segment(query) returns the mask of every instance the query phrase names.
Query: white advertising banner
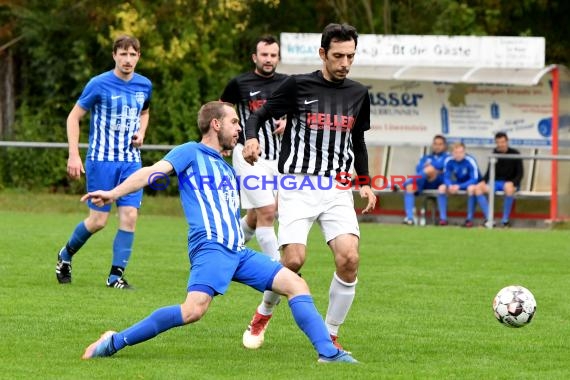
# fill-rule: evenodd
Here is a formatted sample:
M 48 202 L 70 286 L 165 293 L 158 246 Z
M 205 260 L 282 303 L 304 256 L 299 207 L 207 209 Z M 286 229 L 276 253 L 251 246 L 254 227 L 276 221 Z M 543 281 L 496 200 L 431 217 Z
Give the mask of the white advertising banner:
M 477 36 L 379 35 L 363 34 L 359 36 L 357 55 L 353 65 L 388 66 L 417 66 L 456 67 L 531 68 L 543 68 L 545 63 L 545 39 L 541 37 L 499 37 Z M 317 53 L 320 46 L 321 34 L 309 33 L 281 33 L 281 48 L 282 62 L 286 64 L 313 64 L 320 65 L 321 61 Z
M 516 146 L 542 147 L 551 145 L 552 107 L 550 76 L 548 75 L 536 86 L 529 87 L 498 85 L 481 85 L 401 81 L 362 81 L 369 89 L 371 105 L 371 130 L 366 135 L 367 142 L 371 145 L 429 145 L 435 134 L 443 134 L 450 142 L 461 141 L 469 145 L 486 146 L 494 146 L 494 134 L 499 131 L 505 131 L 509 136 L 511 145 Z

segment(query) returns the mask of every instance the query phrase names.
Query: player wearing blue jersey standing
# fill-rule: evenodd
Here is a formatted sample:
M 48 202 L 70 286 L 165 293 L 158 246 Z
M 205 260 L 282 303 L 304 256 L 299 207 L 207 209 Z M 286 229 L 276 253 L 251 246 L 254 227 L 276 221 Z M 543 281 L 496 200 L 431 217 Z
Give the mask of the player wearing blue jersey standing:
M 92 78 L 87 84 L 67 119 L 67 130 L 69 149 L 67 172 L 72 179 L 79 179 L 82 173 L 86 173 L 87 190 L 112 189 L 141 167 L 140 147 L 142 146 L 149 120 L 149 105 L 153 86 L 148 78 L 133 72 L 140 57 L 140 43 L 136 38 L 129 36 L 121 36 L 114 41 L 113 49 L 114 69 Z M 143 191 L 139 191 L 116 199 L 119 217 L 119 228 L 114 239 L 112 267 L 106 283 L 108 287 L 124 289 L 131 288 L 123 276 L 132 251 L 135 227 Z M 77 225 L 67 243 L 59 251 L 56 269 L 56 277 L 60 284 L 71 283 L 71 259 L 92 235 L 105 227 L 112 205 L 98 206 L 89 201 L 89 216 Z M 89 140 L 89 145 L 84 168 L 79 152 L 80 119 L 89 111 L 91 114 Z
M 448 224 L 447 217 L 447 195 L 456 193 L 461 190 L 467 191 L 468 197 L 468 205 L 467 218 L 463 225 L 465 227 L 473 227 L 473 216 L 476 204 L 475 188 L 481 177 L 477 163 L 474 157 L 466 153 L 465 145 L 462 143 L 455 143 L 452 148 L 452 157 L 448 157 L 445 161 L 444 168 L 444 183 L 437 188 L 439 193 L 437 200 L 440 216 L 439 225 L 444 226 Z
M 315 307 L 307 285 L 303 279 L 279 263 L 244 246 L 244 236 L 240 224 L 238 185 L 234 169 L 223 160 L 220 152 L 235 148 L 240 130 L 239 119 L 231 104 L 220 102 L 210 102 L 201 107 L 198 116 L 198 125 L 202 135 L 201 143 L 190 142 L 176 147 L 154 165 L 140 169 L 120 185 L 109 191 L 90 192 L 82 198 L 98 205 L 109 204 L 122 197 L 143 188 L 158 173 L 170 174 L 175 172 L 179 179 L 180 198 L 189 227 L 188 240 L 188 250 L 191 267 L 186 299 L 183 303 L 158 309 L 145 319 L 120 332 L 108 331 L 86 349 L 82 359 L 110 356 L 125 347 L 146 341 L 169 329 L 198 321 L 206 312 L 214 296 L 225 293 L 231 281 L 236 281 L 250 286 L 259 291 L 272 290 L 287 297 L 295 322 L 308 337 L 318 353 L 320 362 L 356 362 L 350 355 L 334 346 L 324 322 Z
M 404 198 L 404 203 L 406 216 L 403 223 L 409 225 L 414 225 L 414 220 L 413 210 L 415 201 L 415 196 L 419 194 L 424 190 L 428 189 L 437 190 L 443 183 L 443 178 L 444 162 L 449 156 L 447 149 L 447 143 L 445 137 L 441 135 L 437 135 L 433 137 L 431 153 L 423 156 L 419 161 L 416 167 L 416 174 L 421 177 L 408 179 L 404 184 L 405 191 Z

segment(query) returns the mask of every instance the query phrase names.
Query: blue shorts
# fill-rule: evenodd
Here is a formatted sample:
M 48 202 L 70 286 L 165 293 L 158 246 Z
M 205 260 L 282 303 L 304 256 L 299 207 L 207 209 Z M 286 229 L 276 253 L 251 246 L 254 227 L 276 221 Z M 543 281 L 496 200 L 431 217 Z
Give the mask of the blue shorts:
M 432 181 L 428 181 L 425 177 L 419 178 L 411 178 L 407 179 L 404 183 L 404 189 L 410 184 L 415 184 L 416 189 L 414 194 L 418 194 L 425 190 L 437 190 L 442 183 L 443 185 L 443 175 L 439 175 Z
M 134 172 L 141 168 L 141 162 L 120 162 L 98 161 L 86 160 L 85 164 L 87 184 L 86 184 L 88 192 L 99 190 L 110 190 L 123 182 Z M 143 189 L 126 195 L 116 200 L 117 206 L 131 206 L 138 209 L 141 205 Z M 111 209 L 111 205 L 106 205 L 99 207 L 93 204 L 89 199 L 88 204 L 89 208 L 98 211 L 109 212 Z
M 189 256 L 191 267 L 187 291 L 199 290 L 214 296 L 226 292 L 231 281 L 235 281 L 249 286 L 261 292 L 271 290 L 274 278 L 283 267 L 281 263 L 273 260 L 263 254 L 246 247 L 239 251 L 233 251 L 221 244 L 208 242 Z
M 504 187 L 505 183 L 509 182 L 513 182 L 512 181 L 500 180 L 496 180 L 495 183 L 495 188 L 494 190 L 495 192 L 500 191 L 504 191 Z M 517 191 L 519 190 L 520 186 L 517 186 L 515 187 Z

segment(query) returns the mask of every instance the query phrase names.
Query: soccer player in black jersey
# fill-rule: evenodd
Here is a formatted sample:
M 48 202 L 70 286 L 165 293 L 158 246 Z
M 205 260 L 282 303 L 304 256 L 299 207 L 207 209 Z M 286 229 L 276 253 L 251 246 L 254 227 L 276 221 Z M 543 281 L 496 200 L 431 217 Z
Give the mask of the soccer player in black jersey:
M 278 241 L 282 251 L 282 263 L 294 271 L 299 271 L 305 261 L 307 235 L 315 220 L 320 226 L 326 241 L 333 253 L 336 268 L 330 287 L 326 324 L 335 344 L 340 345 L 337 340 L 339 327 L 344 321 L 354 299 L 359 261 L 359 229 L 350 186 L 346 185 L 353 167 L 358 175 L 356 183 L 362 197 L 369 201 L 363 212 L 371 211 L 377 200 L 369 184 L 368 161 L 364 132 L 370 128 L 370 102 L 367 88 L 359 83 L 346 78 L 355 57 L 358 38 L 355 28 L 349 25 L 330 24 L 323 30 L 319 52 L 323 64 L 322 69 L 308 74 L 294 75 L 286 79 L 261 108 L 250 116 L 246 124 L 246 142 L 243 152 L 245 160 L 253 164 L 257 161 L 260 151 L 258 132 L 266 119 L 287 116 L 278 164 L 279 172 L 283 175 L 278 195 L 279 213 Z M 273 312 L 265 305 L 265 309 L 258 308 L 243 337 L 244 347 L 259 348 L 263 343 L 265 330 Z
M 262 126 L 259 136 L 262 154 L 255 166 L 250 165 L 244 160 L 242 152 L 245 141 L 245 123 L 251 114 L 261 107 L 274 90 L 289 76 L 275 72 L 280 58 L 280 54 L 278 42 L 274 36 L 267 35 L 259 38 L 255 44 L 255 50 L 252 54 L 252 60 L 255 65 L 255 69 L 237 76 L 230 80 L 223 92 L 220 100 L 236 105 L 236 109 L 240 119 L 241 132 L 236 146 L 233 151 L 233 165 L 240 178 L 240 199 L 242 209 L 247 209 L 247 214 L 241 219 L 240 223 L 247 242 L 255 235 L 263 253 L 279 262 L 280 256 L 274 225 L 276 208 L 276 194 L 277 186 L 275 182 L 278 178 L 277 159 L 279 155 L 281 138 L 285 125 L 285 120 L 268 119 Z M 266 292 L 260 308 L 267 304 L 272 306 L 279 301 L 279 296 L 272 292 Z
M 501 223 L 503 227 L 510 227 L 510 215 L 514 199 L 514 195 L 519 188 L 524 173 L 523 164 L 521 159 L 516 159 L 508 160 L 499 158 L 495 166 L 496 168 L 495 187 L 492 191 L 504 191 L 503 213 Z M 488 184 L 489 180 L 489 167 L 481 182 L 478 183 L 475 192 L 477 199 L 486 219 L 484 225 L 488 227 L 487 222 L 490 217 L 489 213 L 494 211 L 489 209 L 486 196 L 491 190 Z M 514 149 L 509 146 L 507 133 L 499 132 L 495 136 L 496 147 L 492 152 L 496 154 L 521 154 L 518 150 Z

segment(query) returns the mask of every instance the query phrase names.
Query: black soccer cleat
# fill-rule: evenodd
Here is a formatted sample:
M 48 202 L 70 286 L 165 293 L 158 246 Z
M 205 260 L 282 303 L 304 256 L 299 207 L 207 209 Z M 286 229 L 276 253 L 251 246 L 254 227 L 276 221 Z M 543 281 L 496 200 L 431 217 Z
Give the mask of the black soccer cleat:
M 110 283 L 108 279 L 106 282 L 106 286 L 110 288 L 122 289 L 127 290 L 132 290 L 135 288 L 128 284 L 128 283 L 126 279 L 121 277 L 121 278 Z
M 72 269 L 71 264 L 70 262 L 65 262 L 61 259 L 61 255 L 59 253 L 58 256 L 58 261 L 56 265 L 56 277 L 59 283 L 62 284 L 66 284 L 71 283 L 72 279 L 71 273 Z

